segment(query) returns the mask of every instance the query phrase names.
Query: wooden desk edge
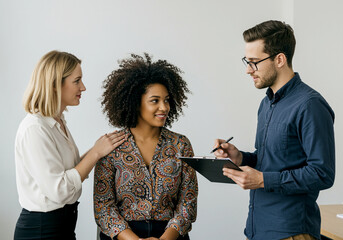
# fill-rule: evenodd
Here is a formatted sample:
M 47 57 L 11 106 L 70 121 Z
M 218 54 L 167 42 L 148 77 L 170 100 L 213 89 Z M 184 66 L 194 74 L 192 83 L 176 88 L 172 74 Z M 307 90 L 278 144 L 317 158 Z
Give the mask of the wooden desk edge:
M 343 236 L 338 236 L 322 228 L 323 226 L 323 222 L 322 222 L 321 231 L 321 235 L 325 236 L 329 238 L 332 238 L 334 240 L 343 240 Z M 329 206 L 329 208 L 332 207 L 342 207 L 343 209 L 343 204 L 331 204 L 329 205 L 319 205 L 319 206 L 321 213 L 322 220 L 323 220 L 322 212 L 323 208 L 327 209 Z
M 342 238 L 331 233 L 325 230 L 321 229 L 321 235 L 322 235 L 326 237 L 330 238 L 334 240 L 343 240 L 343 238 Z

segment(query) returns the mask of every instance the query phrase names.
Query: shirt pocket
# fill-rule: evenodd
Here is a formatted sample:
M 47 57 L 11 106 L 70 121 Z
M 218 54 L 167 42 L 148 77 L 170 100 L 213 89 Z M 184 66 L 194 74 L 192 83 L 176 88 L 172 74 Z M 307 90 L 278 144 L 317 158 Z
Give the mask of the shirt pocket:
M 267 135 L 266 142 L 267 148 L 269 148 L 272 150 L 278 151 L 281 150 L 286 150 L 287 148 L 287 139 L 288 125 L 284 123 L 270 123 L 267 129 Z

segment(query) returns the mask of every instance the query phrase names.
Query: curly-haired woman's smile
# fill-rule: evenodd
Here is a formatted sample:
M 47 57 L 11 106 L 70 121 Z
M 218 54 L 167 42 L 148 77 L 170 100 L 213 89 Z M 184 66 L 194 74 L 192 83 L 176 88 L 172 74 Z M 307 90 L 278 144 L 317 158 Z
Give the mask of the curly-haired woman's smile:
M 164 85 L 158 83 L 152 84 L 147 87 L 146 92 L 142 95 L 141 102 L 138 119 L 138 125 L 145 124 L 149 125 L 151 127 L 163 127 L 166 121 L 170 108 L 169 99 L 169 95 L 168 91 Z

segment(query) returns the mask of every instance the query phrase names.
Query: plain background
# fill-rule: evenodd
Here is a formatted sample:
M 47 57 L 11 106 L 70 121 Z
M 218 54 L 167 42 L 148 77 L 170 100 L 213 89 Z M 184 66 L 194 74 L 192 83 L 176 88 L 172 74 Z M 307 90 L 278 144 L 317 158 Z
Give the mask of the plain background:
M 343 2 L 339 0 L 316 1 L 312 0 L 295 1 L 291 0 L 244 0 L 201 0 L 175 1 L 129 0 L 125 1 L 109 0 L 61 0 L 57 1 L 41 0 L 0 0 L 0 79 L 1 83 L 0 104 L 1 109 L 0 140 L 1 163 L 0 184 L 1 188 L 0 209 L 0 239 L 13 239 L 14 228 L 21 209 L 18 200 L 15 181 L 14 143 L 17 128 L 25 113 L 21 104 L 23 94 L 35 65 L 43 54 L 54 49 L 70 52 L 81 58 L 85 84 L 87 88 L 78 107 L 71 107 L 65 115 L 70 129 L 81 153 L 89 149 L 100 135 L 112 131 L 101 109 L 102 82 L 111 71 L 118 67 L 117 60 L 128 57 L 130 53 L 141 54 L 146 51 L 156 59 L 165 59 L 181 68 L 192 92 L 183 116 L 173 126 L 172 130 L 186 135 L 192 142 L 196 155 L 208 155 L 216 138 L 227 138 L 234 135 L 232 143 L 242 150 L 253 151 L 257 111 L 260 101 L 265 95 L 265 90 L 256 90 L 241 61 L 244 53 L 243 31 L 263 21 L 273 19 L 285 21 L 294 27 L 297 43 L 293 69 L 298 72 L 304 81 L 322 94 L 336 112 L 335 128 L 337 169 L 336 181 L 331 189 L 322 191 L 318 200 L 318 204 L 335 204 L 343 202 L 342 151 L 340 147 L 343 143 L 342 96 L 343 14 Z M 237 185 L 213 183 L 198 175 L 199 187 L 198 218 L 191 232 L 191 239 L 245 239 L 243 232 L 248 208 L 248 191 L 241 190 Z M 77 239 L 96 240 L 96 225 L 94 221 L 92 200 L 93 186 L 93 172 L 84 183 L 77 227 Z

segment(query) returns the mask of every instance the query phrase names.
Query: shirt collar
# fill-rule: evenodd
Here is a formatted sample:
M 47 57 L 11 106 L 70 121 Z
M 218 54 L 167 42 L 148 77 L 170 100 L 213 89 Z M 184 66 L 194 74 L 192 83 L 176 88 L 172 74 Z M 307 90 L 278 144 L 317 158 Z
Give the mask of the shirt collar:
M 40 118 L 44 119 L 50 128 L 53 128 L 58 122 L 52 117 L 47 117 L 43 116 L 39 111 L 38 113 L 35 113 L 40 116 Z M 64 118 L 64 114 L 61 115 L 61 119 L 63 122 L 65 126 L 66 124 L 66 122 Z
M 284 97 L 290 92 L 294 89 L 294 87 L 300 83 L 301 81 L 299 74 L 296 71 L 295 74 L 293 78 L 289 81 L 274 94 L 271 88 L 268 88 L 266 94 L 269 99 L 270 100 L 276 102 L 277 102 Z
M 162 127 L 161 130 L 161 136 L 163 139 L 167 139 L 169 136 L 168 132 L 169 134 L 169 131 L 164 127 Z

